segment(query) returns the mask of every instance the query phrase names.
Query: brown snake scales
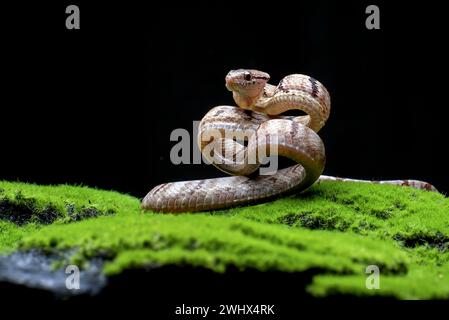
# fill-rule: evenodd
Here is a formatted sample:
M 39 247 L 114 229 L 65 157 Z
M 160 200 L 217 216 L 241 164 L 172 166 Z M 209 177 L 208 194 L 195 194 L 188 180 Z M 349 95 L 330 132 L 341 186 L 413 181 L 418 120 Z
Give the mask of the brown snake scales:
M 219 169 L 233 176 L 219 178 L 168 183 L 159 185 L 152 189 L 142 201 L 142 208 L 162 212 L 188 212 L 212 210 L 263 202 L 293 191 L 299 192 L 309 187 L 317 181 L 328 180 L 353 181 L 402 185 L 436 191 L 434 187 L 428 183 L 415 180 L 372 181 L 338 178 L 321 175 L 325 164 L 325 152 L 324 145 L 317 133 L 325 124 L 330 114 L 330 97 L 326 88 L 318 81 L 306 75 L 294 74 L 284 77 L 277 86 L 268 84 L 269 77 L 267 73 L 255 70 L 241 69 L 230 71 L 226 77 L 226 86 L 232 93 L 237 106 L 217 106 L 210 110 L 201 121 L 199 126 L 198 143 L 203 156 Z M 293 160 L 298 164 L 267 175 L 255 174 L 264 160 L 270 156 L 283 156 Z M 304 111 L 306 116 L 281 116 L 285 111 L 294 109 Z

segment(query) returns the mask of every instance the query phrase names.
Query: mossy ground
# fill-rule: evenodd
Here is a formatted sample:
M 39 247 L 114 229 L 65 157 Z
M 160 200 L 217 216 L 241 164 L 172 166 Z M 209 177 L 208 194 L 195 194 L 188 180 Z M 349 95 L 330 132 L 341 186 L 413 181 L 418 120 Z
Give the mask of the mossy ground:
M 355 183 L 325 182 L 314 186 L 305 192 L 265 204 L 198 214 L 164 215 L 141 211 L 139 200 L 128 195 L 76 186 L 39 186 L 21 183 L 0 182 L 0 252 L 7 253 L 16 250 L 40 249 L 46 252 L 69 250 L 74 253 L 70 260 L 83 266 L 92 258 L 99 257 L 105 259 L 104 272 L 110 276 L 126 269 L 142 267 L 154 267 L 170 264 L 205 267 L 221 273 L 231 266 L 241 269 L 256 269 L 262 271 L 302 272 L 309 270 L 318 270 L 307 290 L 313 296 L 327 296 L 335 294 L 347 294 L 361 296 L 377 295 L 400 298 L 449 298 L 449 199 L 440 194 L 403 187 Z M 380 269 L 380 290 L 367 290 L 365 284 L 367 276 L 364 269 L 369 265 L 377 265 Z

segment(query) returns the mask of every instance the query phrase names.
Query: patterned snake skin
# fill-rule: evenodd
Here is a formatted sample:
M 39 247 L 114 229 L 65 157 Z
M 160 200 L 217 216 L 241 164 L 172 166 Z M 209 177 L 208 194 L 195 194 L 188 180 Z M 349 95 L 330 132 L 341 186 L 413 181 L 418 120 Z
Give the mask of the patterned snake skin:
M 325 151 L 323 143 L 317 133 L 325 125 L 330 113 L 330 97 L 326 88 L 318 81 L 306 75 L 294 74 L 283 78 L 277 86 L 268 84 L 269 74 L 260 71 L 241 69 L 230 71 L 226 77 L 226 87 L 233 93 L 233 97 L 238 106 L 218 106 L 210 110 L 199 124 L 198 144 L 204 158 L 219 169 L 234 176 L 212 179 L 176 182 L 161 184 L 152 189 L 142 201 L 142 208 L 160 212 L 190 212 L 220 209 L 266 201 L 287 193 L 304 190 L 317 181 L 330 180 L 381 183 L 410 186 L 421 189 L 436 190 L 433 186 L 425 182 L 414 180 L 372 181 L 338 178 L 321 175 L 325 164 Z M 268 158 L 282 156 L 292 159 L 299 164 L 283 169 L 277 170 L 274 174 L 260 175 L 256 173 L 259 168 Z M 283 112 L 294 109 L 301 110 L 307 114 L 303 116 L 280 116 Z

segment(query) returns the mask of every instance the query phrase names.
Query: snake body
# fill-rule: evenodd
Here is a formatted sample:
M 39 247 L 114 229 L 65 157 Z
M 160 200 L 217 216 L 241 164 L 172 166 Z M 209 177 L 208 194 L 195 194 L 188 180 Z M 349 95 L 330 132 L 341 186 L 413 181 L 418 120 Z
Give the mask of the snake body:
M 269 77 L 267 73 L 255 70 L 241 69 L 230 71 L 226 77 L 226 86 L 232 93 L 237 106 L 218 106 L 211 109 L 200 122 L 198 136 L 198 144 L 204 158 L 219 169 L 234 176 L 210 179 L 165 183 L 154 187 L 142 201 L 142 208 L 162 212 L 190 212 L 212 210 L 266 201 L 290 192 L 305 190 L 317 181 L 330 180 L 382 183 L 411 186 L 419 189 L 436 190 L 433 186 L 425 182 L 413 180 L 370 181 L 330 177 L 321 175 L 325 164 L 325 147 L 317 132 L 325 125 L 330 113 L 330 96 L 323 84 L 309 76 L 298 74 L 290 75 L 282 79 L 277 86 L 268 84 Z M 268 158 L 282 156 L 293 159 L 297 164 L 268 175 L 257 175 L 256 171 Z M 281 116 L 286 111 L 296 109 L 305 112 L 306 116 Z

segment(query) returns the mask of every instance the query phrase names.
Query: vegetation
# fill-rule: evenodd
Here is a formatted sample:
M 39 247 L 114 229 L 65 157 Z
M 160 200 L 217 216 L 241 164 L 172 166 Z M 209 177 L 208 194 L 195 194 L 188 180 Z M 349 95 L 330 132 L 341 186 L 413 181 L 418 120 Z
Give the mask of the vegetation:
M 141 211 L 139 199 L 127 195 L 79 186 L 46 186 L 0 181 L 0 251 L 5 254 L 18 250 L 38 249 L 49 253 L 60 251 L 71 252 L 70 261 L 86 267 L 92 258 L 105 259 L 104 272 L 110 276 L 131 268 L 152 268 L 169 264 L 205 267 L 223 273 L 230 267 L 268 271 L 299 272 L 317 270 L 312 282 L 306 290 L 314 296 L 327 296 L 335 294 L 347 294 L 361 296 L 379 295 L 400 298 L 449 298 L 449 200 L 444 195 L 403 187 L 358 183 L 324 182 L 302 193 L 260 205 L 196 214 L 159 214 Z M 380 290 L 368 290 L 365 286 L 366 277 L 365 268 L 369 265 L 378 265 L 381 275 Z

